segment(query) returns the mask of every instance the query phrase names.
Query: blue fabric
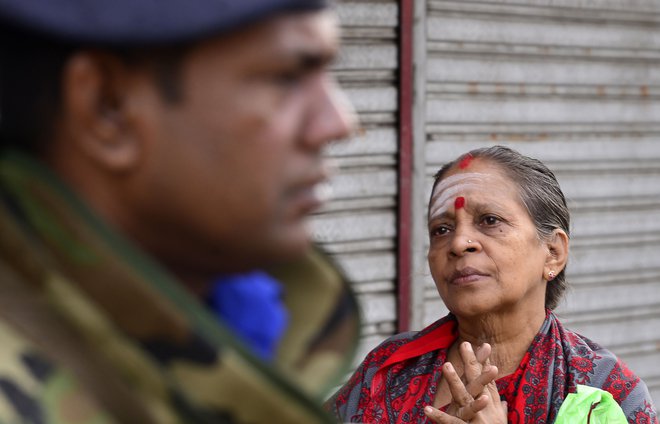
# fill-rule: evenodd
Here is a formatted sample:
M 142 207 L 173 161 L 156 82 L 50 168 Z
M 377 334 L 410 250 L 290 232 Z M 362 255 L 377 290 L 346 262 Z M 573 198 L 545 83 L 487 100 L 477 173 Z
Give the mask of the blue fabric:
M 279 282 L 261 270 L 245 274 L 233 275 L 220 277 L 215 280 L 208 303 L 219 319 L 228 326 L 261 358 L 267 360 L 273 360 L 279 342 L 288 324 L 289 316 L 282 299 L 283 288 Z

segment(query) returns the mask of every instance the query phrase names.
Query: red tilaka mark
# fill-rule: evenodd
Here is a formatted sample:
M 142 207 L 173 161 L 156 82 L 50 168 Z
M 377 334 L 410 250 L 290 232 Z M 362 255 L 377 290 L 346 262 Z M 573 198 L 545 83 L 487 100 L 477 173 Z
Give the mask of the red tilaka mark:
M 461 196 L 455 199 L 455 203 L 454 204 L 456 210 L 463 208 L 465 204 L 465 198 Z
M 459 163 L 459 168 L 462 169 L 466 169 L 470 164 L 474 158 L 469 152 L 468 154 L 467 154 L 463 157 Z

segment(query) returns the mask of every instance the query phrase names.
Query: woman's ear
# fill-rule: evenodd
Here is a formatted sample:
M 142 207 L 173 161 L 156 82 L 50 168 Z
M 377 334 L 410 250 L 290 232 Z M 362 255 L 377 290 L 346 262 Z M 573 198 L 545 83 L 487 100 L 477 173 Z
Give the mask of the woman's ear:
M 569 238 L 565 231 L 561 229 L 555 229 L 550 237 L 548 237 L 545 241 L 548 251 L 544 268 L 544 279 L 550 281 L 556 277 L 565 267 L 568 260 L 569 248 Z
M 110 172 L 123 172 L 128 170 L 138 162 L 141 148 L 139 140 L 134 137 L 127 116 L 127 97 L 130 92 L 130 71 L 120 59 L 110 54 L 92 51 L 81 51 L 73 55 L 64 66 L 62 85 L 62 99 L 63 109 L 62 122 L 67 125 L 66 132 L 71 138 L 72 144 L 93 161 Z

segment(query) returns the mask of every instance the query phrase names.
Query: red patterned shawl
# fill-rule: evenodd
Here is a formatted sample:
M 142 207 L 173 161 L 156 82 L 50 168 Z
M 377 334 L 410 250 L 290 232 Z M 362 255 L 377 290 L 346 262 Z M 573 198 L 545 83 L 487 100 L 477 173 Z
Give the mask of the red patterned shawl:
M 565 397 L 576 390 L 578 384 L 599 388 L 610 392 L 622 408 L 630 423 L 659 424 L 648 390 L 644 383 L 610 352 L 586 338 L 563 327 L 552 312 L 548 311 L 545 321 L 516 371 L 496 381 L 501 398 L 507 401 L 509 409 L 508 423 L 540 424 L 553 422 Z M 448 315 L 420 332 L 399 334 L 387 340 L 369 354 L 349 381 L 327 404 L 342 422 L 378 423 L 426 423 L 423 407 L 432 403 L 441 374 L 441 368 L 446 359 L 448 350 L 457 337 L 455 317 Z

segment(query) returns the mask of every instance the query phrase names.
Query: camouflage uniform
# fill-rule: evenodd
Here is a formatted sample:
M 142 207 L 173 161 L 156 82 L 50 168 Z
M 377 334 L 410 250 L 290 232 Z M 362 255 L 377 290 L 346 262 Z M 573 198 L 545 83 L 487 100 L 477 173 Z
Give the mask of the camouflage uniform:
M 77 198 L 46 169 L 22 155 L 7 151 L 0 161 L 0 423 L 104 424 L 108 423 L 333 423 L 320 407 L 321 400 L 349 368 L 360 328 L 355 301 L 342 276 L 321 252 L 315 250 L 302 260 L 268 271 L 283 283 L 291 322 L 272 367 L 253 356 L 195 299 L 158 265 L 99 220 Z

